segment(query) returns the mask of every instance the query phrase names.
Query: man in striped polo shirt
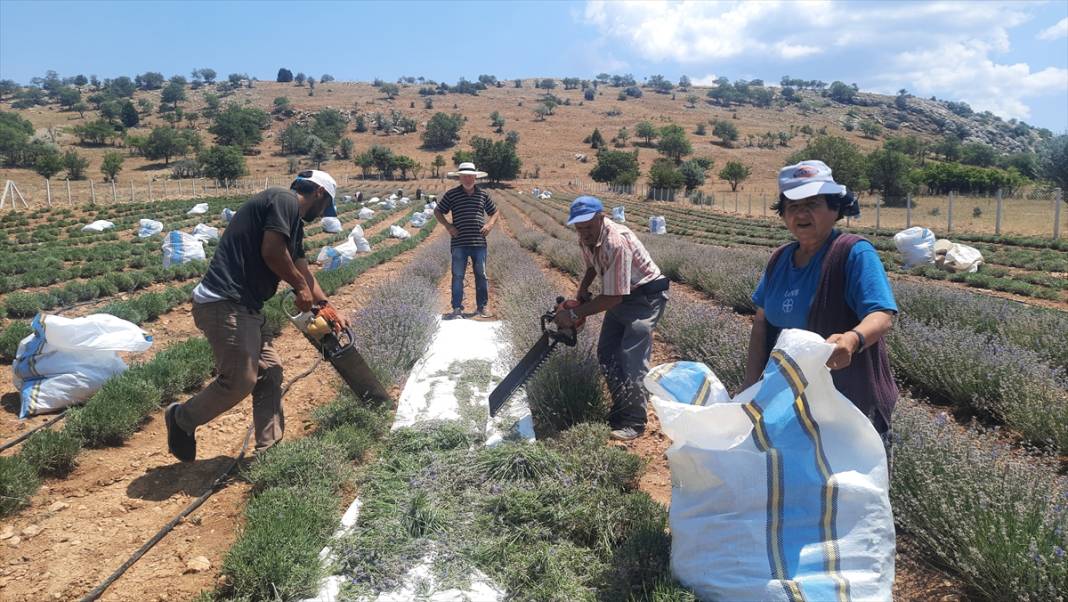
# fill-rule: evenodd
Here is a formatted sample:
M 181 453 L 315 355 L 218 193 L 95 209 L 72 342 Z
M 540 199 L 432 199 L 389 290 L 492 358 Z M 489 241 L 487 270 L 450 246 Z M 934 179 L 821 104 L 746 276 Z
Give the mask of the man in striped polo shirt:
M 556 320 L 559 327 L 568 328 L 579 318 L 605 312 L 597 349 L 598 360 L 612 396 L 613 405 L 609 418 L 613 440 L 630 440 L 640 436 L 646 425 L 647 394 L 642 381 L 648 372 L 653 339 L 653 331 L 667 305 L 669 280 L 664 277 L 637 236 L 626 227 L 605 218 L 601 201 L 591 196 L 581 196 L 571 203 L 568 225 L 574 225 L 578 233 L 581 250 L 587 270 L 577 291 L 577 298 L 583 305 L 566 312 L 558 312 Z M 595 297 L 590 296 L 589 287 L 598 276 L 601 280 L 601 293 Z
M 476 317 L 485 318 L 491 317 L 487 309 L 488 297 L 488 285 L 485 270 L 487 251 L 486 237 L 494 226 L 498 218 L 497 210 L 488 193 L 474 184 L 477 178 L 485 177 L 487 173 L 477 170 L 472 162 L 462 162 L 456 172 L 449 172 L 449 177 L 459 177 L 460 185 L 446 192 L 436 206 L 435 215 L 439 223 L 443 224 L 451 236 L 451 305 L 453 318 L 463 318 L 463 286 L 467 263 L 470 258 L 475 278 L 476 298 Z M 452 216 L 451 223 L 444 218 L 450 212 Z

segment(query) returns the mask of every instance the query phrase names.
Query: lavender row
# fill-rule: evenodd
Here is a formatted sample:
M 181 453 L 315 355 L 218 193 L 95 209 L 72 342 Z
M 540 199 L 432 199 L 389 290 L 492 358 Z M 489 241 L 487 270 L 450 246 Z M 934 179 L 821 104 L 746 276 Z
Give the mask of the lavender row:
M 437 305 L 438 284 L 448 268 L 449 244 L 447 237 L 440 237 L 428 246 L 421 249 L 409 263 L 391 278 L 378 286 L 371 293 L 370 300 L 354 316 L 353 327 L 358 347 L 382 383 L 399 383 L 428 347 L 437 329 L 439 316 L 435 309 Z
M 949 327 L 961 327 L 980 333 L 997 335 L 1006 342 L 1035 351 L 1052 364 L 1063 369 L 1068 369 L 1068 345 L 1064 344 L 1068 336 L 1068 313 L 1040 308 L 1012 301 L 943 286 L 897 281 L 894 286 L 895 296 L 904 314 L 931 324 Z
M 898 405 L 894 416 L 895 450 L 891 492 L 896 524 L 920 544 L 926 554 L 966 579 L 967 583 L 988 600 L 1063 601 L 1068 593 L 1068 532 L 1068 483 L 1052 465 L 1014 457 L 1013 451 L 995 438 L 975 430 L 963 430 L 943 414 L 933 420 L 928 410 L 905 398 Z
M 590 321 L 578 337 L 578 344 L 574 347 L 559 346 L 546 363 L 525 386 L 539 438 L 563 430 L 577 423 L 594 421 L 603 422 L 607 416 L 607 408 L 599 376 L 595 347 L 599 332 L 599 321 Z M 575 295 L 573 290 L 560 290 L 531 259 L 530 255 L 509 238 L 498 232 L 490 236 L 493 251 L 489 256 L 488 272 L 496 287 L 497 310 L 503 320 L 502 329 L 512 363 L 517 363 L 541 334 L 539 318 L 555 301 L 557 295 L 568 297 Z
M 1017 431 L 1028 441 L 1068 451 L 1068 381 L 1063 370 L 1052 367 L 1036 352 L 1005 342 L 997 335 L 979 333 L 954 326 L 920 321 L 908 316 L 901 316 L 887 337 L 892 362 L 896 375 L 927 395 L 992 416 Z

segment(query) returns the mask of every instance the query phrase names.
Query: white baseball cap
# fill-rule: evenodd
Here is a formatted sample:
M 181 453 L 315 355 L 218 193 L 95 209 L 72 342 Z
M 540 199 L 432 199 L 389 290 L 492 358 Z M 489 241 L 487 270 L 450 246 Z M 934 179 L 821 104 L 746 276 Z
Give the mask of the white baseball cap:
M 334 178 L 324 171 L 318 170 L 305 170 L 298 173 L 298 178 L 312 181 L 322 187 L 330 197 L 331 201 L 335 200 L 337 186 Z
M 824 194 L 835 195 L 845 195 L 848 188 L 833 181 L 832 171 L 824 162 L 817 160 L 807 160 L 782 168 L 779 173 L 778 184 L 780 193 L 790 200 L 796 200 Z

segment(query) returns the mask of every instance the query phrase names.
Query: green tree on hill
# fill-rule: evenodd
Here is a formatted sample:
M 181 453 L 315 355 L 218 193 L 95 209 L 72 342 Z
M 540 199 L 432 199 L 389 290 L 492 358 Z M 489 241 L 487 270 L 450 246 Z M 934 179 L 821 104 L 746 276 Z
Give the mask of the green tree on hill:
M 209 128 L 209 132 L 215 135 L 217 144 L 221 146 L 237 146 L 246 151 L 256 146 L 262 141 L 263 131 L 269 126 L 270 118 L 266 111 L 250 106 L 244 107 L 232 102 L 227 108 L 215 117 L 213 125 Z
M 37 155 L 33 165 L 34 171 L 43 177 L 48 180 L 61 171 L 64 167 L 63 159 L 58 150 L 53 146 L 49 146 Z
M 201 167 L 202 173 L 207 177 L 213 178 L 219 184 L 231 183 L 248 173 L 245 160 L 241 148 L 234 146 L 215 146 L 201 152 L 198 157 L 198 161 Z
M 63 156 L 63 164 L 67 172 L 68 179 L 75 180 L 80 180 L 84 178 L 84 173 L 89 164 L 89 160 L 79 155 L 74 149 L 69 149 Z
M 676 124 L 670 124 L 660 129 L 659 136 L 659 141 L 657 147 L 658 152 L 678 163 L 681 161 L 682 157 L 691 154 L 693 151 L 692 146 L 686 135 L 685 130 L 680 126 Z
M 737 140 L 739 135 L 737 127 L 732 122 L 724 120 L 717 120 L 713 122 L 713 135 L 719 138 L 724 146 L 729 148 L 733 142 Z
M 859 128 L 865 138 L 876 139 L 882 132 L 882 126 L 871 118 L 860 121 Z
M 276 81 L 279 83 L 287 83 L 292 82 L 294 77 L 292 71 L 286 68 L 280 68 L 277 74 Z
M 183 101 L 187 99 L 184 85 L 177 82 L 171 82 L 165 87 L 161 93 L 161 103 L 171 104 L 172 109 L 176 109 L 179 102 Z
M 909 178 L 912 168 L 912 160 L 902 152 L 881 149 L 870 153 L 867 160 L 869 181 L 872 188 L 879 190 L 883 193 L 886 206 L 904 206 L 906 194 L 911 191 L 912 185 Z
M 448 148 L 456 144 L 460 138 L 459 132 L 463 123 L 463 116 L 457 113 L 449 114 L 439 112 L 434 114 L 428 122 L 425 130 L 422 135 L 423 147 L 429 150 L 438 150 Z
M 444 158 L 441 154 L 437 154 L 431 164 L 432 170 L 432 177 L 437 178 L 441 178 L 441 168 L 445 166 L 446 162 Z
M 656 189 L 670 189 L 672 190 L 680 188 L 685 184 L 685 178 L 681 172 L 676 168 L 674 161 L 664 158 L 655 160 L 649 171 L 648 182 L 650 187 Z
M 657 137 L 658 133 L 654 125 L 648 121 L 640 121 L 635 127 L 635 135 L 644 139 L 647 146 L 652 146 L 653 139 Z
M 1068 202 L 1068 135 L 1063 134 L 1049 139 L 1040 145 L 1038 162 L 1041 176 L 1060 188 L 1062 192 L 1062 199 Z
M 821 160 L 832 169 L 834 180 L 851 190 L 866 190 L 869 186 L 869 181 L 867 175 L 867 160 L 861 151 L 853 144 L 844 138 L 833 136 L 819 136 L 809 141 L 805 148 L 795 152 L 785 160 L 785 165 L 795 164 L 805 160 Z
M 679 167 L 679 172 L 683 175 L 685 190 L 689 192 L 705 183 L 707 169 L 711 169 L 711 161 L 702 161 L 695 159 L 683 162 Z
M 140 121 L 140 116 L 132 101 L 127 101 L 123 103 L 120 118 L 123 126 L 129 128 L 136 127 Z
M 603 149 L 597 153 L 597 163 L 590 172 L 591 178 L 595 181 L 623 185 L 630 185 L 637 181 L 640 174 L 640 168 L 637 158 L 637 149 L 633 152 L 615 151 Z
M 388 99 L 392 100 L 399 94 L 400 90 L 399 85 L 391 83 L 386 83 L 379 87 L 379 91 L 385 95 Z
M 833 81 L 828 90 L 828 96 L 835 101 L 844 104 L 851 104 L 856 96 L 857 92 L 854 88 L 840 81 Z
M 104 155 L 101 167 L 101 171 L 109 181 L 114 181 L 121 170 L 124 159 L 121 153 L 114 151 L 107 151 Z
M 590 144 L 591 148 L 595 149 L 599 149 L 605 146 L 606 144 L 602 134 L 601 133 L 598 128 L 595 128 L 592 134 L 586 138 L 585 142 Z
M 739 184 L 748 178 L 751 173 L 751 169 L 742 163 L 737 161 L 729 161 L 719 173 L 719 178 L 730 183 L 732 191 L 736 191 Z
M 470 142 L 474 152 L 474 161 L 479 168 L 487 172 L 487 176 L 493 183 L 498 183 L 504 180 L 511 180 L 516 178 L 520 171 L 522 163 L 516 151 L 516 146 L 505 141 L 496 141 L 475 136 Z

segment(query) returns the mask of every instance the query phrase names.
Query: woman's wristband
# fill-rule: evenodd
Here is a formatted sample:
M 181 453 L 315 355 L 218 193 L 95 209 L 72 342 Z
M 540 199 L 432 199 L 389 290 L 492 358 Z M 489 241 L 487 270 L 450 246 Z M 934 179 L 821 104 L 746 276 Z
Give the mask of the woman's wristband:
M 859 341 L 859 345 L 857 349 L 854 353 L 855 354 L 859 353 L 865 349 L 866 345 L 866 338 L 862 333 L 855 329 L 848 331 L 853 333 L 857 336 Z

